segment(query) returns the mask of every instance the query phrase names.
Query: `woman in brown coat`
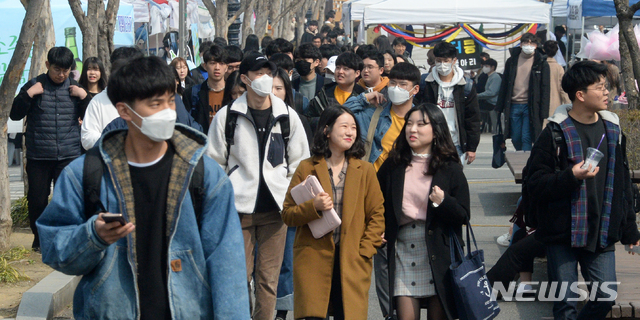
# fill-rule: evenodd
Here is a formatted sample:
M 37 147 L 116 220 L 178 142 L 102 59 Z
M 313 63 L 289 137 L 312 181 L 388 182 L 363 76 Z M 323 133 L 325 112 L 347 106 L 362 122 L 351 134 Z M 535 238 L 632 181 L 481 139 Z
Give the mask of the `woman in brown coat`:
M 384 213 L 382 193 L 372 164 L 359 160 L 365 153 L 359 127 L 352 112 L 342 106 L 327 108 L 320 117 L 312 149 L 312 157 L 301 162 L 292 179 L 284 204 L 282 219 L 288 226 L 298 226 L 294 243 L 294 319 L 323 319 L 331 313 L 335 319 L 367 319 L 368 301 L 372 267 L 372 257 L 381 243 L 384 230 Z M 318 239 L 313 238 L 308 223 L 321 217 L 319 212 L 335 208 L 342 221 L 337 229 Z M 308 175 L 316 176 L 325 191 L 312 199 L 297 206 L 290 193 L 291 188 L 305 180 Z

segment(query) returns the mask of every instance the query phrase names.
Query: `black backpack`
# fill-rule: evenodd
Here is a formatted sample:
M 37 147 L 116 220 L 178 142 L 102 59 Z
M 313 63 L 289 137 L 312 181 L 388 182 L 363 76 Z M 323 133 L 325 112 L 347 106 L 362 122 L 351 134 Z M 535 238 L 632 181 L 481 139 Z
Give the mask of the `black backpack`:
M 83 185 L 85 209 L 84 214 L 87 219 L 92 216 L 107 211 L 100 199 L 101 184 L 104 168 L 104 163 L 99 150 L 99 146 L 95 146 L 86 152 L 83 170 Z M 203 201 L 205 197 L 204 180 L 204 166 L 203 159 L 200 158 L 192 175 L 189 188 L 198 226 L 200 228 L 200 217 L 202 213 L 203 205 Z
M 524 220 L 527 227 L 534 228 L 538 228 L 537 213 L 540 205 L 540 201 L 532 201 L 531 194 L 527 186 L 528 181 L 530 177 L 530 173 L 528 169 L 531 167 L 532 158 L 530 156 L 525 166 L 522 171 L 523 183 L 522 181 L 521 197 L 522 197 L 520 205 L 524 212 Z M 550 122 L 548 125 L 551 129 L 553 138 L 552 144 L 553 148 L 556 152 L 555 163 L 555 173 L 561 171 L 560 166 L 560 161 L 559 157 L 560 151 L 559 147 L 564 143 L 564 136 L 560 127 L 555 124 Z

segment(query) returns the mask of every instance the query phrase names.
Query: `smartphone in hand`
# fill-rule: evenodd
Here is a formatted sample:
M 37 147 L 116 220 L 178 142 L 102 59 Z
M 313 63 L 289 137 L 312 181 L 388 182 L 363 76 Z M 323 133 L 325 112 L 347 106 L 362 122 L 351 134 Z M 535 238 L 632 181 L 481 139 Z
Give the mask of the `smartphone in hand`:
M 115 222 L 119 222 L 121 226 L 123 226 L 127 224 L 127 222 L 123 215 L 119 213 L 103 213 L 102 217 L 105 222 L 106 223 Z

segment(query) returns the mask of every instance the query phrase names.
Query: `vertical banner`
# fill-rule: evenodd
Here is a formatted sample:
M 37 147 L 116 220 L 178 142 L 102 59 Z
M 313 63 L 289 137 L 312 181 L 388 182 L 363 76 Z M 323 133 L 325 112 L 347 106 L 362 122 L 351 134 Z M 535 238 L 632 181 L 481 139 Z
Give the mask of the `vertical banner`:
M 572 29 L 582 29 L 582 0 L 569 0 L 568 5 L 567 28 Z

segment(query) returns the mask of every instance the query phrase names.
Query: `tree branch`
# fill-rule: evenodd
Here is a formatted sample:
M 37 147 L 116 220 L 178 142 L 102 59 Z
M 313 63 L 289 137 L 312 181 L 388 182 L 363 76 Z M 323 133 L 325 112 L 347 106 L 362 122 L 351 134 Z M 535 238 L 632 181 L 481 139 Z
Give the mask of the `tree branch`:
M 215 22 L 215 19 L 217 11 L 216 5 L 213 4 L 212 0 L 202 0 L 203 3 L 207 9 L 211 17 Z M 217 26 L 213 26 L 216 27 L 217 29 Z
M 242 1 L 240 9 L 229 19 L 228 20 L 228 25 L 231 25 L 246 9 L 247 8 L 252 5 L 254 0 L 245 0 L 243 1 Z
M 275 18 L 274 21 L 270 22 L 273 24 L 280 21 L 285 15 L 292 11 L 296 12 L 304 5 L 306 1 L 304 0 L 299 0 L 299 1 L 294 4 L 295 5 L 291 5 L 284 9 L 282 13 Z
M 115 20 L 119 6 L 119 4 L 120 0 L 109 0 L 107 6 L 106 12 L 105 15 L 105 19 L 107 24 L 113 24 Z
M 84 13 L 82 9 L 80 0 L 68 0 L 71 10 L 81 30 L 85 28 L 85 17 Z
M 639 9 L 640 11 L 640 2 L 636 2 L 636 3 L 630 6 L 629 9 L 631 12 L 632 17 Z

